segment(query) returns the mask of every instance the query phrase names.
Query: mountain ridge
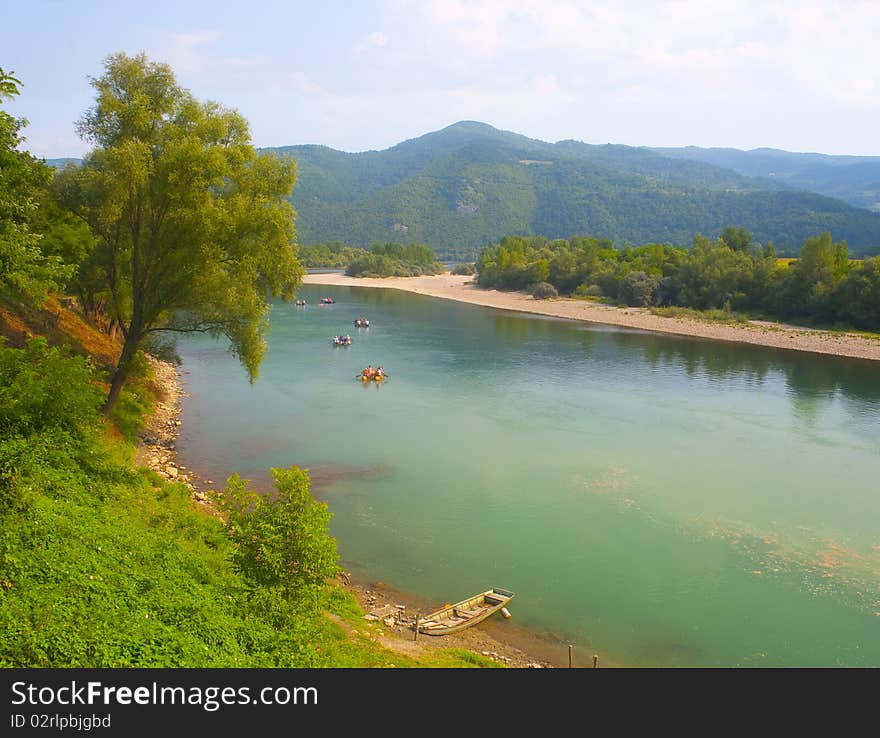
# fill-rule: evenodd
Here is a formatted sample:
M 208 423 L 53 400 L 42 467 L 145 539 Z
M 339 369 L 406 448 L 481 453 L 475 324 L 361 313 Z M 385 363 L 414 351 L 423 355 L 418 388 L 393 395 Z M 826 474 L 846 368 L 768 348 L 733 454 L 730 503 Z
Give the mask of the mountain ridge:
M 769 176 L 755 176 L 680 154 L 669 155 L 655 149 L 614 144 L 589 144 L 570 138 L 551 144 L 475 121 L 462 121 L 399 143 L 384 150 L 349 153 L 317 145 L 296 145 L 261 149 L 298 159 L 299 177 L 291 199 L 297 211 L 299 240 L 305 244 L 338 241 L 359 245 L 394 240 L 424 242 L 444 257 L 471 258 L 479 248 L 508 234 L 562 238 L 580 234 L 612 239 L 617 244 L 656 242 L 689 243 L 696 232 L 714 236 L 728 225 L 746 227 L 761 242 L 772 240 L 782 253 L 796 253 L 806 238 L 827 230 L 849 243 L 854 254 L 880 252 L 880 215 Z
M 829 230 L 836 240 L 846 240 L 854 256 L 880 253 L 880 158 L 790 152 L 765 148 L 751 150 L 635 147 L 618 144 L 591 144 L 572 138 L 551 143 L 479 122 L 466 119 L 377 151 L 345 152 L 318 143 L 268 147 L 259 150 L 298 159 L 298 176 L 291 200 L 297 212 L 297 239 L 304 245 L 341 241 L 356 246 L 392 241 L 425 243 L 442 258 L 472 259 L 480 248 L 507 235 L 542 235 L 552 239 L 583 235 L 612 239 L 617 245 L 665 242 L 688 246 L 696 232 L 713 237 L 729 224 L 748 229 L 759 242 L 773 241 L 781 254 L 796 254 L 805 239 Z M 877 187 L 870 189 L 876 171 Z

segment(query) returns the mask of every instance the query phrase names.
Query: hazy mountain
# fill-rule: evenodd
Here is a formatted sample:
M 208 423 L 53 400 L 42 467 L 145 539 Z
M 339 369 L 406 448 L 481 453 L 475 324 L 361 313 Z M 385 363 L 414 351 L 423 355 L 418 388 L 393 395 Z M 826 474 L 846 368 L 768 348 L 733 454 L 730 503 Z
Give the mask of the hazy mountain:
M 781 252 L 795 253 L 806 238 L 829 229 L 836 240 L 846 240 L 854 254 L 880 252 L 880 215 L 823 195 L 796 190 L 776 176 L 755 177 L 712 163 L 636 147 L 588 144 L 569 140 L 551 144 L 468 120 L 379 151 L 348 153 L 321 146 L 287 146 L 267 150 L 290 155 L 299 161 L 299 176 L 292 198 L 298 214 L 297 231 L 303 244 L 342 240 L 355 246 L 392 240 L 426 242 L 442 256 L 469 256 L 505 234 L 538 234 L 553 238 L 584 234 L 612 239 L 616 244 L 656 242 L 689 243 L 696 232 L 714 236 L 728 225 L 747 227 L 761 243 L 772 239 Z
M 855 206 L 880 211 L 880 157 L 840 156 L 811 153 L 795 153 L 769 148 L 762 148 L 746 151 L 735 149 L 686 147 L 682 148 L 657 148 L 652 150 L 665 156 L 680 159 L 699 161 L 726 168 L 747 176 L 771 178 L 780 183 L 795 188 L 813 191 L 843 200 Z

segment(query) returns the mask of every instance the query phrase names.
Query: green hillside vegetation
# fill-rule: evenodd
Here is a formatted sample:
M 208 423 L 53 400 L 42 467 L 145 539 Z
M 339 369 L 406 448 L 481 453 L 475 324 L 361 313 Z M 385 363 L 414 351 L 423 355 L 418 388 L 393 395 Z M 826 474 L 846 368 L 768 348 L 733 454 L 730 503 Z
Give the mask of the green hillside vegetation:
M 636 247 L 615 248 L 611 241 L 585 237 L 552 240 L 542 237 L 507 236 L 494 246 L 484 248 L 476 261 L 479 285 L 489 288 L 534 291 L 536 286 L 546 283 L 565 295 L 600 298 L 634 306 L 666 306 L 721 311 L 729 317 L 736 310 L 778 319 L 793 320 L 828 326 L 851 326 L 880 333 L 880 257 L 850 260 L 846 242 L 833 242 L 830 232 L 806 239 L 796 260 L 780 261 L 772 244 L 759 245 L 745 229 L 728 227 L 714 240 L 697 234 L 688 249 L 665 243 L 650 243 Z
M 595 146 L 572 140 L 550 144 L 474 122 L 462 122 L 382 151 L 347 153 L 320 146 L 289 146 L 265 150 L 294 157 L 298 164 L 298 178 L 291 199 L 296 209 L 299 240 L 304 245 L 341 241 L 358 245 L 396 240 L 429 245 L 442 260 L 472 261 L 479 249 L 507 235 L 541 235 L 554 240 L 578 232 L 624 244 L 657 241 L 686 245 L 695 233 L 717 233 L 732 222 L 748 230 L 762 243 L 773 240 L 779 253 L 794 255 L 808 236 L 828 230 L 847 242 L 853 256 L 880 252 L 880 215 L 823 195 L 793 189 L 777 178 L 747 176 L 710 163 L 669 157 L 650 149 L 611 145 Z
M 748 151 L 726 148 L 701 148 L 692 146 L 681 148 L 657 148 L 652 150 L 666 157 L 703 162 L 737 172 L 745 176 L 767 178 L 785 186 L 816 192 L 842 200 L 854 206 L 880 211 L 880 157 L 829 155 L 814 153 L 796 153 L 767 148 L 761 148 Z

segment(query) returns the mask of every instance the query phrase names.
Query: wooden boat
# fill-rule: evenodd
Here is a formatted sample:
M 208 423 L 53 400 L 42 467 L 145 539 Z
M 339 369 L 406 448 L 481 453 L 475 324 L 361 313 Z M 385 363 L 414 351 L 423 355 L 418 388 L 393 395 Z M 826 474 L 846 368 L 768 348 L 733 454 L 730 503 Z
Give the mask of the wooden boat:
M 515 593 L 499 588 L 493 588 L 452 605 L 448 605 L 419 619 L 418 624 L 419 632 L 428 635 L 443 635 L 457 632 L 483 621 L 498 611 L 504 609 L 507 604 L 513 597 Z M 505 610 L 504 614 L 509 617 Z

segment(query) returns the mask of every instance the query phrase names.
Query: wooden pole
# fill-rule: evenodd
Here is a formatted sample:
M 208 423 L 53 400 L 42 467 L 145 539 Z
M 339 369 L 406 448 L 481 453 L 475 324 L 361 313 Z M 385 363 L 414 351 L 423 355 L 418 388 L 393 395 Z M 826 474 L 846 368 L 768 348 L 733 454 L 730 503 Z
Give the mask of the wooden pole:
M 568 649 L 568 664 L 569 668 L 572 668 L 573 664 L 573 648 L 572 644 L 569 644 Z
M 415 622 L 414 641 L 418 640 L 420 621 L 420 615 L 421 614 L 417 613 Z
M 594 653 L 593 660 L 593 668 L 598 668 L 598 662 L 599 658 L 597 654 L 596 656 Z

